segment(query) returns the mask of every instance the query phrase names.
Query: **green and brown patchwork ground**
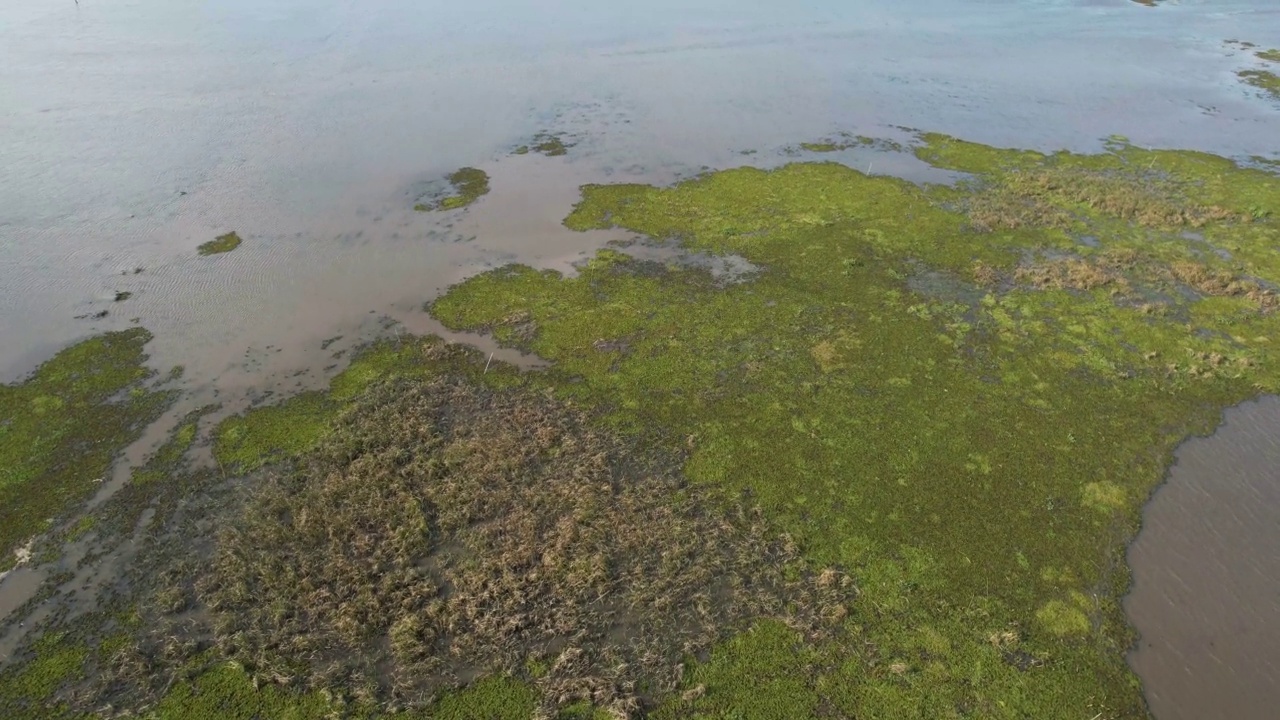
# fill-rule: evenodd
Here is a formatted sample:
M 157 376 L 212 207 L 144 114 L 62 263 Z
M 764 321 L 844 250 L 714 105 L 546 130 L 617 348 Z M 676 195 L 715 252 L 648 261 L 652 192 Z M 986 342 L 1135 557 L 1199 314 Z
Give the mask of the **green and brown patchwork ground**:
M 930 164 L 968 175 L 958 186 L 921 186 L 827 162 L 717 172 L 670 187 L 589 185 L 565 225 L 578 230 L 617 226 L 699 252 L 740 256 L 761 270 L 730 284 L 690 265 L 663 265 L 604 250 L 572 277 L 515 265 L 458 284 L 429 307 L 449 328 L 481 331 L 552 361 L 550 369 L 522 372 L 430 338 L 371 347 L 323 391 L 224 421 L 213 451 L 227 477 L 247 475 L 242 496 L 198 542 L 207 559 L 157 573 L 136 606 L 138 632 L 112 656 L 121 677 L 154 679 L 137 691 L 71 692 L 102 651 L 55 635 L 0 677 L 0 691 L 32 708 L 57 698 L 72 712 L 122 697 L 165 718 L 374 716 L 458 718 L 647 716 L 653 718 L 1145 718 L 1141 689 L 1124 660 L 1134 639 L 1119 605 L 1129 581 L 1123 552 L 1179 441 L 1212 430 L 1224 408 L 1279 386 L 1280 177 L 1205 153 L 1141 150 L 1116 137 L 1097 155 L 1003 150 L 925 134 L 913 151 Z
M 856 647 L 798 646 L 794 635 L 765 633 L 732 643 L 690 676 L 697 698 L 673 701 L 672 715 L 775 717 L 1141 717 L 1146 711 L 1123 654 L 1133 640 L 1117 602 L 1128 581 L 1122 553 L 1177 441 L 1211 428 L 1222 408 L 1277 385 L 1275 346 L 1279 181 L 1204 154 L 1141 151 L 1116 138 L 1106 153 L 1090 156 L 1000 150 L 927 135 L 916 152 L 925 161 L 974 176 L 960 187 L 922 187 L 833 164 L 796 164 L 772 171 L 735 169 L 667 188 L 627 185 L 590 187 L 566 224 L 578 230 L 617 225 L 659 239 L 678 238 L 689 250 L 737 254 L 765 270 L 744 283 L 721 287 L 696 270 L 654 268 L 617 254 L 602 253 L 574 279 L 521 267 L 496 271 L 464 283 L 436 302 L 432 311 L 451 328 L 481 330 L 554 361 L 553 385 L 566 397 L 604 406 L 621 428 L 662 427 L 691 438 L 695 449 L 685 471 L 695 483 L 750 492 L 816 563 L 839 565 L 856 578 L 863 593 L 849 622 L 861 636 Z M 758 687 L 763 675 L 779 677 L 786 690 Z
M 53 525 L 53 521 L 84 500 L 105 477 L 117 453 L 140 436 L 144 427 L 157 418 L 173 399 L 173 393 L 153 390 L 146 384 L 155 374 L 143 364 L 146 359 L 143 349 L 152 336 L 144 330 L 136 329 L 94 337 L 60 352 L 21 383 L 0 386 L 0 572 L 13 566 L 17 546 Z

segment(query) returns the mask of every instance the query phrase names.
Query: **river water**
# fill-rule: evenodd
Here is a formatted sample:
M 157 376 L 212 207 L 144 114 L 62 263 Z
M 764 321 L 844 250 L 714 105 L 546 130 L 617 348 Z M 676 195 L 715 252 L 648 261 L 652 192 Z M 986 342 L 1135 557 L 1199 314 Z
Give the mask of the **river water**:
M 89 334 L 139 323 L 157 334 L 150 347 L 157 368 L 183 364 L 194 403 L 216 394 L 231 411 L 254 390 L 314 386 L 334 371 L 333 353 L 398 323 L 411 332 L 433 330 L 421 303 L 474 271 L 514 261 L 562 269 L 620 234 L 567 232 L 559 224 L 585 181 L 667 182 L 712 167 L 783 162 L 785 146 L 840 131 L 883 137 L 909 126 L 1001 145 L 1088 150 L 1115 132 L 1141 145 L 1196 148 L 1231 156 L 1276 155 L 1280 108 L 1237 82 L 1233 73 L 1252 62 L 1230 39 L 1280 47 L 1280 7 L 1272 0 L 1188 0 L 1149 8 L 1126 0 L 644 0 L 474 0 L 464 3 L 429 0 L 5 0 L 0 12 L 0 381 L 16 380 L 61 347 Z M 416 214 L 413 201 L 436 180 L 466 164 L 491 174 L 493 192 L 464 214 Z M 566 157 L 510 156 L 510 150 L 545 130 L 577 142 Z M 246 238 L 243 247 L 225 256 L 198 257 L 195 246 L 231 229 Z M 1139 663 L 1149 687 L 1191 681 Z M 908 159 L 875 159 L 878 172 L 921 173 Z M 1244 529 L 1218 529 L 1228 546 L 1251 553 Z

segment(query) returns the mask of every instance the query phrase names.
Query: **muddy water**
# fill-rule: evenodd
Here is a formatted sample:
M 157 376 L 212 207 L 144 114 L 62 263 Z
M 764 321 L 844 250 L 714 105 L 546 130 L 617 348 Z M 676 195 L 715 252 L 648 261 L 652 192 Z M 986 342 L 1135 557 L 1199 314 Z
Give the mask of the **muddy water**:
M 1093 147 L 1101 136 L 1122 132 L 1142 144 L 1195 147 L 1231 154 L 1271 154 L 1278 109 L 1243 90 L 1230 75 L 1245 60 L 1221 41 L 1280 37 L 1280 15 L 1269 0 L 1193 1 L 1152 9 L 1121 0 L 869 0 L 865 2 L 741 3 L 728 0 L 528 3 L 500 0 L 478 2 L 234 0 L 217 4 L 139 0 L 60 2 L 9 0 L 0 10 L 0 376 L 11 380 L 74 338 L 138 321 L 157 333 L 156 364 L 184 364 L 193 382 L 232 386 L 322 363 L 320 340 L 374 331 L 364 316 L 412 306 L 476 268 L 511 260 L 557 262 L 594 244 L 556 228 L 581 181 L 664 180 L 708 166 L 771 161 L 770 150 L 840 129 L 883 136 L 893 124 L 944 131 L 981 141 L 1046 147 Z M 471 210 L 468 227 L 409 209 L 423 184 L 463 165 L 479 165 L 494 174 L 494 195 Z M 567 132 L 581 141 L 566 159 L 504 158 L 508 150 L 540 130 Z M 227 257 L 199 258 L 195 246 L 232 228 L 247 241 Z M 110 302 L 121 289 L 135 293 L 126 303 Z M 106 319 L 76 319 L 105 309 Z
M 157 334 L 150 347 L 156 367 L 185 366 L 189 395 L 170 422 L 191 406 L 218 399 L 232 413 L 264 392 L 313 387 L 337 370 L 352 345 L 379 334 L 440 330 L 421 310 L 423 301 L 478 270 L 515 261 L 572 271 L 572 263 L 624 234 L 567 232 L 559 224 L 584 182 L 668 182 L 712 167 L 788 162 L 787 146 L 841 130 L 885 138 L 911 126 L 995 144 L 1087 150 L 1114 132 L 1143 145 L 1196 148 L 1227 155 L 1276 155 L 1280 108 L 1237 84 L 1233 72 L 1251 63 L 1227 38 L 1280 47 L 1280 10 L 1272 0 L 1187 0 L 1150 9 L 1126 0 L 811 0 L 799 3 L 710 0 L 540 3 L 499 0 L 448 3 L 437 0 L 229 0 L 211 4 L 183 0 L 8 0 L 0 5 L 0 382 L 19 378 L 59 348 L 89 334 L 139 323 Z M 465 212 L 414 213 L 414 201 L 448 172 L 466 164 L 489 171 L 494 191 Z M 948 181 L 907 158 L 851 152 L 825 158 L 924 181 Z M 575 144 L 566 158 L 509 155 L 541 130 L 562 133 Z M 246 243 L 228 255 L 199 258 L 195 246 L 231 229 Z M 23 595 L 34 578 L 25 569 L 0 583 L 0 601 Z M 136 462 L 165 435 L 160 425 L 127 454 Z M 119 472 L 104 484 L 104 494 L 123 481 Z
M 1143 529 L 1128 553 L 1135 582 L 1124 606 L 1142 637 L 1129 662 L 1144 679 L 1149 706 L 1158 720 L 1225 718 L 1242 720 L 1275 718 L 1280 707 L 1280 397 L 1270 397 L 1228 410 L 1222 427 L 1212 437 L 1191 439 L 1179 449 L 1167 483 L 1158 490 L 1145 511 Z

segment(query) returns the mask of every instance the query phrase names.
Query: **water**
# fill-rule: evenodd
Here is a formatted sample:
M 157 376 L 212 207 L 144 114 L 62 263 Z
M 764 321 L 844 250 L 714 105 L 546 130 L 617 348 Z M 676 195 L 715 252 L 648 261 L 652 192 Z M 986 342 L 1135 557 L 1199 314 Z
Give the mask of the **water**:
M 1142 639 L 1129 662 L 1146 681 L 1147 701 L 1158 720 L 1201 720 L 1205 718 L 1273 718 L 1280 703 L 1280 496 L 1280 397 L 1270 397 L 1228 410 L 1221 428 L 1212 437 L 1191 439 L 1179 449 L 1167 483 L 1158 490 L 1146 509 L 1143 529 L 1129 551 L 1134 586 L 1124 605 Z
M 1230 154 L 1273 154 L 1278 109 L 1237 85 L 1230 73 L 1244 61 L 1224 39 L 1280 40 L 1280 14 L 1267 0 L 1199 2 L 1150 9 L 1127 2 L 896 0 L 788 3 L 694 2 L 362 2 L 223 2 L 10 0 L 0 13 L 0 338 L 0 377 L 9 381 L 75 338 L 139 320 L 159 336 L 153 347 L 158 365 L 185 364 L 193 383 L 234 383 L 245 352 L 285 349 L 251 371 L 285 373 L 309 363 L 295 348 L 310 348 L 342 327 L 356 335 L 365 314 L 413 307 L 474 269 L 511 260 L 546 261 L 558 241 L 566 253 L 593 247 L 555 230 L 579 182 L 607 179 L 668 180 L 681 173 L 745 162 L 741 149 L 766 151 L 841 129 L 881 135 L 893 124 L 949 132 L 980 141 L 1041 147 L 1095 148 L 1099 137 L 1122 132 L 1140 144 L 1195 147 Z M 416 188 L 464 164 L 492 171 L 496 195 L 476 209 L 475 241 L 459 244 L 457 229 L 410 209 Z M 538 158 L 502 159 L 506 151 L 539 130 L 566 131 L 583 139 L 569 159 L 531 171 Z M 248 242 L 228 257 L 198 258 L 194 246 L 233 228 Z M 123 304 L 110 303 L 117 289 L 136 293 Z M 74 319 L 104 309 L 104 320 Z M 543 187 L 548 172 L 561 184 Z
M 794 3 L 733 0 L 547 1 L 301 0 L 8 0 L 0 6 L 0 381 L 16 380 L 61 347 L 90 334 L 140 323 L 157 334 L 150 347 L 157 368 L 185 365 L 189 407 L 216 398 L 232 413 L 262 391 L 315 387 L 341 365 L 333 355 L 398 323 L 407 331 L 437 331 L 420 307 L 445 287 L 483 269 L 515 261 L 572 272 L 572 263 L 625 233 L 571 233 L 559 225 L 586 181 L 668 182 L 712 167 L 786 162 L 785 146 L 840 131 L 888 137 L 914 127 L 1001 145 L 1088 150 L 1115 132 L 1145 146 L 1190 147 L 1232 156 L 1276 156 L 1280 109 L 1237 82 L 1233 73 L 1252 62 L 1229 38 L 1280 47 L 1280 7 L 1270 0 L 1187 0 L 1150 9 L 1125 0 L 811 0 Z M 411 205 L 430 183 L 467 164 L 491 173 L 493 192 L 462 214 L 416 214 Z M 541 131 L 561 132 L 578 143 L 565 158 L 511 157 L 510 151 Z M 199 258 L 195 246 L 231 229 L 245 237 L 245 245 L 229 255 Z M 874 170 L 944 181 L 901 158 L 874 158 Z M 1175 676 L 1141 668 L 1151 693 Z M 8 593 L 27 575 L 13 575 L 0 590 Z M 1232 534 L 1242 555 L 1256 547 Z

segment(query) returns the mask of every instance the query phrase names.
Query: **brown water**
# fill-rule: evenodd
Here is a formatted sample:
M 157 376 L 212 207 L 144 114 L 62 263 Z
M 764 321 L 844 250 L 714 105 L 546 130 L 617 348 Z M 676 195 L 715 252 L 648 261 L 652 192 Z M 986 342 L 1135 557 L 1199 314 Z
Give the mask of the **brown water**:
M 839 131 L 891 138 L 910 126 L 1000 145 L 1088 150 L 1114 132 L 1147 146 L 1194 148 L 1231 156 L 1278 155 L 1280 106 L 1258 98 L 1233 77 L 1252 60 L 1227 38 L 1280 47 L 1280 7 L 1272 0 L 1187 0 L 1150 9 L 1125 0 L 812 0 L 796 3 L 725 0 L 563 0 L 559 2 L 403 0 L 7 0 L 0 5 L 0 381 L 16 380 L 63 346 L 93 333 L 140 324 L 157 334 L 149 348 L 158 369 L 184 364 L 188 396 L 166 419 L 171 425 L 187 408 L 216 399 L 233 413 L 263 394 L 318 386 L 340 368 L 348 348 L 379 334 L 440 331 L 421 309 L 424 301 L 474 272 L 515 261 L 572 272 L 572 263 L 625 233 L 570 233 L 560 225 L 583 182 L 668 182 L 709 168 L 786 163 L 786 146 Z M 493 191 L 467 211 L 441 214 L 413 212 L 414 199 L 447 173 L 467 164 L 490 172 Z M 940 182 L 952 179 L 909 158 L 856 151 L 827 156 L 870 171 Z M 510 156 L 510 150 L 542 131 L 560 132 L 577 143 L 566 157 Z M 34 591 L 38 575 L 24 568 L 0 582 L 0 618 Z M 230 229 L 246 240 L 228 255 L 199 258 L 196 246 Z M 126 455 L 135 462 L 166 435 L 163 421 Z M 1236 554 L 1252 557 L 1259 546 L 1239 538 Z M 123 467 L 104 483 L 104 496 L 123 481 Z M 1143 672 L 1154 696 L 1166 676 Z M 667 250 L 632 248 L 668 260 Z M 106 309 L 104 320 L 76 319 Z
M 1142 639 L 1130 658 L 1131 666 L 1144 678 L 1149 706 L 1158 720 L 1269 720 L 1280 716 L 1280 398 L 1270 397 L 1228 410 L 1222 427 L 1211 437 L 1190 439 L 1179 449 L 1167 482 L 1157 491 L 1145 511 L 1143 529 L 1128 553 L 1135 583 L 1124 605 Z
M 729 0 L 529 3 L 514 0 L 318 2 L 314 0 L 230 0 L 214 4 L 166 0 L 8 1 L 0 9 L 0 339 L 0 379 L 11 380 L 77 337 L 139 321 L 158 335 L 152 347 L 157 365 L 184 364 L 194 385 L 238 386 L 317 364 L 325 337 L 360 335 L 368 311 L 401 313 L 478 268 L 515 260 L 554 265 L 599 243 L 558 229 L 580 182 L 607 180 L 665 181 L 710 166 L 778 162 L 777 148 L 839 130 L 882 136 L 898 125 L 949 132 L 980 141 L 1048 148 L 1087 148 L 1114 132 L 1141 144 L 1193 147 L 1230 154 L 1273 154 L 1278 109 L 1241 88 L 1230 73 L 1246 61 L 1224 39 L 1280 40 L 1280 13 L 1270 0 L 1207 0 L 1153 9 L 1118 0 L 887 0 L 744 3 Z M 491 171 L 495 191 L 465 218 L 413 213 L 413 199 L 423 184 L 466 164 Z M 581 140 L 567 158 L 505 157 L 507 151 L 541 130 L 565 132 Z M 233 228 L 247 243 L 231 255 L 201 259 L 195 246 Z M 111 314 L 101 322 L 74 318 L 104 309 Z M 119 289 L 136 293 L 125 303 L 109 302 Z

